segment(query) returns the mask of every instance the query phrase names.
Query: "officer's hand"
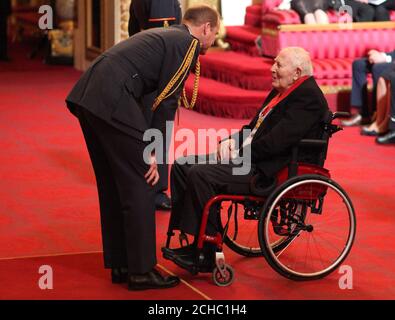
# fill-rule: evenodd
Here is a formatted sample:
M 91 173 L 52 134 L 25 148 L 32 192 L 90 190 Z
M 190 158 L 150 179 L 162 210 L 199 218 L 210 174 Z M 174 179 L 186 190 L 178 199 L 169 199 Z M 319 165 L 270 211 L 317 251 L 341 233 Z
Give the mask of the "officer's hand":
M 233 139 L 228 139 L 223 141 L 218 145 L 217 152 L 217 160 L 228 160 L 232 158 L 232 155 L 235 149 L 235 140 Z
M 150 167 L 146 174 L 144 176 L 148 184 L 151 184 L 152 186 L 156 185 L 159 180 L 159 176 L 157 164 L 155 155 L 151 155 L 150 160 Z

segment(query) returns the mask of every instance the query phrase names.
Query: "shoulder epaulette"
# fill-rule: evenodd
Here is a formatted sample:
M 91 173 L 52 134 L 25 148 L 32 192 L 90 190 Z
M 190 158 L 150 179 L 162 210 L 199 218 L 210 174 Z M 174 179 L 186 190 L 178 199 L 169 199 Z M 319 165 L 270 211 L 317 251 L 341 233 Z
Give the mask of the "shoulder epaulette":
M 187 75 L 187 71 L 190 67 L 192 63 L 196 50 L 198 43 L 198 39 L 193 39 L 185 56 L 183 61 L 178 69 L 164 89 L 160 94 L 155 100 L 152 107 L 152 111 L 155 111 L 161 102 L 173 94 L 179 87 L 183 82 Z

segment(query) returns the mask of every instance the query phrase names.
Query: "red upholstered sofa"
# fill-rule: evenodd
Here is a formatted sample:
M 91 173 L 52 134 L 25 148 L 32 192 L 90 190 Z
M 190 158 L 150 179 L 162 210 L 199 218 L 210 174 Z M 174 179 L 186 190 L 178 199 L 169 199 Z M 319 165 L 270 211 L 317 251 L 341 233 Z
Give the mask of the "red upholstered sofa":
M 323 59 L 328 58 L 353 58 L 363 56 L 369 49 L 374 48 L 383 51 L 395 50 L 395 11 L 391 11 L 391 22 L 380 22 L 358 23 L 347 24 L 339 23 L 339 17 L 337 12 L 329 10 L 328 14 L 332 24 L 319 26 L 301 24 L 299 16 L 294 10 L 277 10 L 276 8 L 282 0 L 262 0 L 261 9 L 262 19 L 261 19 L 263 51 L 263 55 L 274 57 L 283 47 L 299 45 L 303 47 L 309 51 L 313 58 Z

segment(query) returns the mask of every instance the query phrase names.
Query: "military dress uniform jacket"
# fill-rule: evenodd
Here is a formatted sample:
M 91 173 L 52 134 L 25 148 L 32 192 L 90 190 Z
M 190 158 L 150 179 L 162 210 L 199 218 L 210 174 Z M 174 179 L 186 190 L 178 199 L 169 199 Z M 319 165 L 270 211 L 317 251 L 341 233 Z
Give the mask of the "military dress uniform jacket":
M 292 155 L 292 147 L 296 145 L 302 139 L 318 139 L 322 137 L 323 129 L 323 123 L 328 107 L 327 102 L 322 92 L 318 86 L 314 78 L 311 77 L 307 79 L 288 96 L 277 104 L 268 114 L 260 126 L 252 140 L 251 145 L 251 152 L 252 162 L 260 172 L 261 172 L 267 177 L 273 177 L 280 170 L 290 163 Z M 302 148 L 299 153 L 299 161 L 311 163 L 316 163 L 318 159 L 317 149 L 311 148 Z M 275 90 L 272 90 L 264 102 L 262 108 L 263 108 L 279 93 Z M 258 119 L 259 111 L 249 124 L 241 128 L 252 130 Z M 242 131 L 238 133 L 239 148 L 243 142 Z
M 179 0 L 132 0 L 129 11 L 130 15 L 128 30 L 129 32 L 129 37 L 143 30 L 158 27 L 163 27 L 164 23 L 162 19 L 170 18 L 173 20 L 169 20 L 169 25 L 177 24 L 181 24 L 182 14 L 181 8 Z
M 84 108 L 113 126 L 134 137 L 141 140 L 145 131 L 150 127 L 157 128 L 163 133 L 166 127 L 166 121 L 173 121 L 178 104 L 178 99 L 190 70 L 196 63 L 200 48 L 199 41 L 191 35 L 186 25 L 179 25 L 168 28 L 157 28 L 143 31 L 111 48 L 96 59 L 76 84 L 66 99 L 67 104 L 71 112 L 75 114 L 75 108 L 79 106 Z M 157 105 L 153 115 L 151 126 L 148 125 L 144 117 L 140 101 L 143 96 L 155 91 L 159 92 L 159 96 L 156 100 Z

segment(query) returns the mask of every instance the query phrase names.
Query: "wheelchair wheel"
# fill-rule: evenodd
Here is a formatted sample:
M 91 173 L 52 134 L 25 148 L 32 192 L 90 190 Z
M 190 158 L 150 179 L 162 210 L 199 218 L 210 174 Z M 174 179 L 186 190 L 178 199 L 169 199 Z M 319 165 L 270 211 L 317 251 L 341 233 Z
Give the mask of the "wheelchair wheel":
M 260 212 L 251 212 L 245 217 L 245 208 L 243 204 L 232 204 L 228 203 L 224 204 L 220 214 L 218 215 L 220 218 L 220 224 L 223 230 L 227 223 L 227 231 L 224 237 L 224 243 L 233 251 L 243 256 L 250 257 L 258 257 L 263 255 L 258 236 L 258 227 Z M 271 245 L 274 252 L 282 249 L 291 239 L 291 237 L 285 236 L 279 236 L 272 239 Z M 232 210 L 232 215 L 228 223 L 229 215 L 229 210 Z
M 284 277 L 294 280 L 312 280 L 322 278 L 334 271 L 344 260 L 350 252 L 356 234 L 356 220 L 353 206 L 348 196 L 342 188 L 331 179 L 317 175 L 305 175 L 292 178 L 277 188 L 266 201 L 260 218 L 258 231 L 260 244 L 265 258 L 272 268 Z M 281 249 L 274 250 L 272 244 L 278 237 L 282 238 L 286 237 L 286 241 L 281 242 Z
M 234 271 L 232 267 L 226 264 L 225 263 L 223 273 L 224 271 L 224 275 L 223 277 L 220 271 L 217 266 L 213 271 L 212 276 L 214 283 L 218 286 L 228 286 L 232 284 L 234 280 Z

